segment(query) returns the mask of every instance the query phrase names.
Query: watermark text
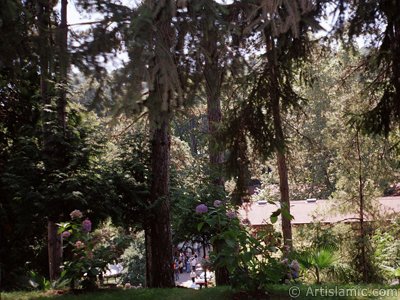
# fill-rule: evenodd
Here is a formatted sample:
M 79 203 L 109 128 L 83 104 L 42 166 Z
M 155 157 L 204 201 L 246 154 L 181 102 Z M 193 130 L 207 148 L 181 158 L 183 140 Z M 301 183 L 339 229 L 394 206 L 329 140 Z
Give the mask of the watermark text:
M 314 287 L 316 286 L 301 289 L 297 286 L 293 286 L 289 288 L 289 296 L 292 298 L 296 298 L 300 296 L 307 297 L 357 297 L 378 297 L 383 298 L 387 297 L 394 298 L 399 298 L 400 294 L 400 290 L 393 288 L 394 289 L 375 288 L 377 289 L 369 288 L 347 288 L 339 286 L 326 286 Z

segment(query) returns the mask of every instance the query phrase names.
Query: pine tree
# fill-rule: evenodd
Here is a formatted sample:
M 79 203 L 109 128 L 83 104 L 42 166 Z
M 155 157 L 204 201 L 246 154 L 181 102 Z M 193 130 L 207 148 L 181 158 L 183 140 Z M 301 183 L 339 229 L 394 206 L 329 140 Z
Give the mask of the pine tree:
M 290 215 L 288 176 L 286 157 L 286 141 L 283 117 L 288 111 L 299 109 L 304 99 L 295 91 L 294 85 L 296 74 L 302 63 L 306 60 L 311 42 L 308 35 L 310 31 L 318 29 L 316 20 L 322 9 L 321 5 L 315 5 L 310 1 L 299 1 L 290 2 L 272 1 L 262 1 L 258 4 L 250 0 L 243 8 L 244 19 L 248 20 L 243 29 L 243 33 L 247 33 L 249 39 L 253 39 L 259 42 L 250 43 L 250 47 L 265 47 L 265 55 L 261 56 L 259 61 L 248 63 L 251 68 L 248 76 L 251 87 L 246 100 L 235 107 L 236 111 L 232 123 L 231 131 L 236 131 L 238 136 L 248 135 L 251 139 L 254 149 L 265 159 L 276 153 L 280 180 L 281 206 L 283 213 L 282 227 L 284 244 L 291 248 L 292 241 Z M 232 160 L 236 159 L 240 164 L 247 160 L 245 154 L 239 153 L 247 150 L 247 146 L 237 147 L 241 144 L 247 144 L 246 138 L 237 139 L 234 143 L 236 150 L 232 152 Z M 258 36 L 263 36 L 263 40 L 257 40 Z
M 363 119 L 359 119 L 363 127 L 371 133 L 380 133 L 387 136 L 390 131 L 398 127 L 398 120 L 400 116 L 400 22 L 398 16 L 400 13 L 400 1 L 386 0 L 373 1 L 367 0 L 355 1 L 339 0 L 334 2 L 341 14 L 336 25 L 337 33 L 343 40 L 347 36 L 350 42 L 354 42 L 357 37 L 363 38 L 365 43 L 365 55 L 360 67 L 368 74 L 372 75 L 373 79 L 370 84 L 365 90 L 365 97 L 372 103 L 371 107 L 367 112 L 363 114 Z

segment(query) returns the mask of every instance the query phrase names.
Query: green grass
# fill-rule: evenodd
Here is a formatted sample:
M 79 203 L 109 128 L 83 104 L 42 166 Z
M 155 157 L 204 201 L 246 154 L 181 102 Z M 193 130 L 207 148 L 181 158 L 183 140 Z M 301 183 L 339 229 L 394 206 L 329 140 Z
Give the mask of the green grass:
M 35 300 L 123 300 L 149 300 L 153 299 L 168 300 L 189 300 L 187 299 L 202 300 L 253 299 L 252 296 L 246 298 L 244 294 L 238 294 L 229 287 L 218 287 L 199 290 L 185 289 L 181 288 L 167 289 L 138 289 L 101 291 L 77 295 L 68 294 L 64 295 L 55 295 L 50 293 L 40 292 L 23 292 L 1 293 L 1 300 L 26 300 L 30 299 Z M 271 285 L 269 288 L 269 300 L 309 299 L 324 300 L 338 299 L 345 300 L 349 299 L 356 300 L 374 299 L 395 300 L 400 299 L 400 286 L 393 287 L 378 285 L 340 285 L 335 289 L 336 285 Z M 387 297 L 382 297 L 372 295 L 374 291 L 384 291 L 392 290 L 392 295 L 387 291 Z M 298 297 L 289 298 L 289 289 L 299 289 L 299 293 Z M 359 296 L 343 295 L 328 295 L 331 292 L 356 293 Z M 393 294 L 393 291 L 397 291 L 397 294 Z
M 202 300 L 216 299 L 217 300 L 231 299 L 232 291 L 229 287 L 219 287 L 217 288 L 211 288 L 198 290 L 180 288 L 168 289 L 136 289 L 107 291 L 100 291 L 91 293 L 76 295 L 45 295 L 45 293 L 33 292 L 21 292 L 5 293 L 1 295 L 1 300 L 26 300 L 30 299 L 39 300 L 113 300 L 127 299 L 142 300 L 158 299 L 164 300 L 185 300 L 189 299 Z
M 2 300 L 7 299 L 14 299 L 23 300 L 36 299 L 42 296 L 45 293 L 37 291 L 33 292 L 24 292 L 20 291 L 18 292 L 5 293 L 1 292 L 1 295 L 0 299 Z

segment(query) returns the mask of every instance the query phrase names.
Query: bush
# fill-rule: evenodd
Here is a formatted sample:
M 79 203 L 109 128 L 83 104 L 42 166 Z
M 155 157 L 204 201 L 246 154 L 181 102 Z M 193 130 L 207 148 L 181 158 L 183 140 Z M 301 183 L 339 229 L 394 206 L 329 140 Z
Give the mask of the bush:
M 296 255 L 297 259 L 301 266 L 314 275 L 317 284 L 321 284 L 321 272 L 328 269 L 333 268 L 337 260 L 334 249 L 327 247 L 320 247 L 314 248 L 307 249 L 301 252 Z
M 145 285 L 145 277 L 146 271 L 145 264 L 146 262 L 145 253 L 144 232 L 139 232 L 141 233 L 137 233 L 134 239 L 121 257 L 121 261 L 124 268 L 122 276 L 122 283 L 129 283 L 135 286 Z
M 400 279 L 400 239 L 399 241 L 400 233 L 400 219 L 396 220 L 398 221 L 393 221 L 387 228 L 377 229 L 374 233 L 372 237 L 372 242 L 374 249 L 374 256 L 377 264 L 380 268 L 380 274 L 384 279 L 384 280 L 389 282 L 395 279 Z
M 196 213 L 201 216 L 198 226 L 199 232 L 212 232 L 211 244 L 218 245 L 218 249 L 214 249 L 210 256 L 211 262 L 214 269 L 219 268 L 225 268 L 229 271 L 230 277 L 230 281 L 233 287 L 251 291 L 266 290 L 268 284 L 281 282 L 284 277 L 290 272 L 290 268 L 281 262 L 279 257 L 282 252 L 279 248 L 280 244 L 279 236 L 271 227 L 264 230 L 252 230 L 245 224 L 241 224 L 234 211 L 226 208 L 221 201 L 216 200 L 213 207 L 202 204 L 196 207 Z
M 89 219 L 83 220 L 83 215 L 79 210 L 75 210 L 70 214 L 72 222 L 60 223 L 59 233 L 62 235 L 63 241 L 67 242 L 64 248 L 69 257 L 64 263 L 62 277 L 69 280 L 72 288 L 77 288 L 81 287 L 85 289 L 92 289 L 97 287 L 97 278 L 103 274 L 107 269 L 108 264 L 117 263 L 128 243 L 127 239 L 123 236 L 115 235 L 107 229 L 100 230 L 96 232 L 92 232 L 92 225 Z

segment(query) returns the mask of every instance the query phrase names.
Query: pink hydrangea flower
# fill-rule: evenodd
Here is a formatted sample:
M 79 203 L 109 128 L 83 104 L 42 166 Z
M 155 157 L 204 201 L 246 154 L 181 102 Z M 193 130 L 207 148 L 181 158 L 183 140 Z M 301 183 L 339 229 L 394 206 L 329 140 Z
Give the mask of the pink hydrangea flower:
M 124 287 L 125 289 L 129 289 L 133 287 L 131 285 L 129 282 L 125 284 Z
M 75 247 L 78 249 L 80 249 L 84 247 L 86 245 L 84 243 L 78 240 L 75 244 Z
M 222 205 L 222 201 L 220 200 L 215 200 L 213 204 L 215 206 L 213 207 L 217 207 L 216 208 L 221 206 Z
M 69 238 L 71 235 L 72 234 L 68 231 L 64 231 L 62 234 L 62 238 Z
M 208 212 L 208 208 L 205 204 L 201 204 L 197 206 L 195 210 L 197 212 L 195 213 L 203 214 Z
M 72 219 L 77 219 L 82 218 L 83 215 L 82 212 L 79 210 L 76 209 L 70 213 L 71 220 Z
M 82 228 L 84 232 L 90 232 L 92 228 L 92 224 L 90 220 L 88 219 L 87 219 L 83 221 L 82 224 Z

